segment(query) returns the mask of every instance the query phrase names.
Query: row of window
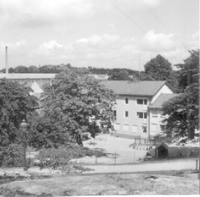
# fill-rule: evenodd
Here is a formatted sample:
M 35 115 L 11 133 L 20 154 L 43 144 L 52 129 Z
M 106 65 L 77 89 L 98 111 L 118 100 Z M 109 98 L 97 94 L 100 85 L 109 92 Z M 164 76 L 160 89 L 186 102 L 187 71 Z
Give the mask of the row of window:
M 136 125 L 130 125 L 130 126 L 127 124 L 123 124 L 122 126 L 122 130 L 125 131 L 130 131 L 134 133 L 136 133 L 140 130 L 137 130 L 140 128 Z M 151 124 L 151 131 L 149 132 L 153 133 L 157 132 L 159 128 L 157 127 L 160 126 L 160 130 L 163 131 L 166 129 L 166 125 Z M 143 133 L 147 133 L 147 126 L 143 125 L 141 127 Z M 115 124 L 115 129 L 118 130 L 120 130 L 120 124 L 118 123 Z
M 147 113 L 141 112 L 137 112 L 137 117 L 141 119 L 147 119 Z M 127 111 L 125 111 L 125 117 L 129 117 L 129 112 Z M 158 114 L 153 114 L 152 116 L 153 118 L 157 118 L 158 116 Z M 117 115 L 117 111 L 115 110 L 113 110 L 115 118 Z M 167 116 L 161 115 L 161 118 L 165 118 Z
M 133 133 L 137 133 L 138 131 L 138 126 L 134 125 L 130 126 L 128 124 L 124 124 L 123 126 L 122 124 L 123 130 L 124 131 L 129 131 L 130 128 Z M 144 126 L 140 127 L 142 128 L 142 132 L 145 133 L 147 133 L 147 126 L 142 125 Z M 120 124 L 116 123 L 118 124 L 115 124 L 115 127 L 118 131 L 120 128 Z
M 137 104 L 142 105 L 147 105 L 147 99 L 137 99 Z M 125 104 L 128 104 L 129 103 L 129 99 L 127 98 L 125 98 Z
M 147 113 L 141 112 L 137 112 L 137 117 L 140 119 L 147 119 Z M 127 111 L 125 111 L 125 117 L 129 117 L 129 112 Z M 114 116 L 115 118 L 117 115 L 117 111 L 115 110 L 113 110 Z

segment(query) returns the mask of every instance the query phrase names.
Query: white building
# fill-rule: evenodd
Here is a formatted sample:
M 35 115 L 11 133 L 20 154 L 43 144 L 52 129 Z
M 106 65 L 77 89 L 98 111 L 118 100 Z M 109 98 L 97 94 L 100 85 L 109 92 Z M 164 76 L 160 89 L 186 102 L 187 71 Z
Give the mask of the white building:
M 165 81 L 139 81 L 135 82 L 129 81 L 105 81 L 101 83 L 108 88 L 114 91 L 117 96 L 116 105 L 113 109 L 116 119 L 114 123 L 114 127 L 117 135 L 122 136 L 129 136 L 135 138 L 139 137 L 145 139 L 150 139 L 154 135 L 162 131 L 163 127 L 162 118 L 162 106 L 163 102 L 169 99 L 174 96 L 173 92 L 168 86 Z

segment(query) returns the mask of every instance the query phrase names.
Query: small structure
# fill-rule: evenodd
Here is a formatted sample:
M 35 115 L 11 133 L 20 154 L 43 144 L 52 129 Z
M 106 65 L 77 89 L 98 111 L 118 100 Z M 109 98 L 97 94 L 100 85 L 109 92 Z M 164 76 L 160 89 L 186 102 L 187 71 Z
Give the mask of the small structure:
M 168 144 L 163 142 L 161 143 L 153 149 L 149 150 L 147 154 L 153 157 L 158 159 L 169 158 L 181 158 L 198 157 L 199 153 L 199 147 L 197 146 L 188 144 L 184 146 L 178 146 L 174 144 Z
M 155 148 L 155 158 L 161 158 L 159 159 L 168 158 L 169 154 L 169 150 L 167 145 L 166 144 L 162 142 L 162 143 Z

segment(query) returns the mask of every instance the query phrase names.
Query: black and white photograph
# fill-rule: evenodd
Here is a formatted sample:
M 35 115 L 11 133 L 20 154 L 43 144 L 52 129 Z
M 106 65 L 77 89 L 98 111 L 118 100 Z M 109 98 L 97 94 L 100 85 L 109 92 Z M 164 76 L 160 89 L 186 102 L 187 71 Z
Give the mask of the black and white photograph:
M 200 84 L 199 65 L 199 0 L 0 0 L 0 197 L 54 197 L 79 196 L 176 195 L 200 195 L 200 112 L 199 103 L 200 95 L 199 88 Z

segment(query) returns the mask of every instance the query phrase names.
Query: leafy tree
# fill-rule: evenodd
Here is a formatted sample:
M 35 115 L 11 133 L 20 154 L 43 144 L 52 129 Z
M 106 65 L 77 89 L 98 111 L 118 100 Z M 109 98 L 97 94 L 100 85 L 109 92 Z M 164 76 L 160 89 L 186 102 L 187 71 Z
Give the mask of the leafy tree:
M 160 55 L 157 55 L 156 57 L 152 59 L 144 65 L 145 69 L 145 73 L 150 76 L 155 80 L 167 80 L 170 76 L 172 70 L 171 65 L 171 63 L 166 59 Z
M 145 72 L 141 71 L 139 75 L 138 79 L 142 81 L 148 81 L 146 80 L 151 81 L 155 79 L 150 75 L 146 74 Z
M 39 73 L 54 73 L 54 69 L 55 71 L 54 66 L 50 65 L 44 65 L 40 67 L 39 68 Z
M 177 96 L 166 103 L 164 104 L 163 108 L 164 114 L 168 114 L 170 116 L 166 119 L 167 125 L 167 131 L 171 133 L 171 131 L 175 132 L 178 135 L 184 136 L 187 135 L 189 139 L 193 139 L 194 137 L 194 131 L 199 128 L 199 120 L 198 116 L 199 108 L 199 72 L 199 50 L 194 50 L 190 51 L 190 57 L 185 60 L 183 64 L 178 66 L 181 68 L 180 73 L 179 82 L 179 86 L 183 89 L 183 93 Z
M 39 71 L 38 67 L 37 67 L 33 65 L 29 66 L 28 69 L 29 73 L 38 73 Z
M 99 82 L 94 79 L 90 77 L 84 72 L 76 71 L 72 69 L 68 69 L 67 71 L 60 74 L 56 76 L 51 85 L 50 85 L 45 88 L 44 99 L 42 103 L 43 109 L 43 113 L 42 117 L 38 120 L 36 125 L 33 125 L 34 129 L 35 142 L 38 142 L 34 145 L 38 147 L 38 148 L 43 147 L 47 148 L 54 147 L 58 147 L 62 144 L 65 144 L 74 141 L 81 145 L 82 145 L 82 139 L 81 137 L 82 133 L 91 131 L 91 126 L 94 122 L 96 123 L 100 121 L 109 128 L 110 126 L 111 128 L 112 106 L 114 104 L 115 98 L 113 92 L 109 90 L 104 88 Z
M 27 67 L 25 66 L 19 65 L 21 66 L 18 66 L 14 68 L 16 74 L 17 73 L 28 73 L 29 71 Z
M 10 73 L 14 73 L 15 71 L 15 69 L 11 67 L 8 69 L 9 74 Z
M 3 80 L 0 80 L 0 119 L 0 140 L 1 164 L 4 163 L 5 159 L 10 147 L 14 144 L 19 144 L 23 141 L 22 140 L 19 134 L 20 134 L 20 125 L 23 119 L 29 120 L 28 119 L 28 117 L 34 112 L 36 107 L 37 107 L 37 101 L 35 97 L 29 95 L 30 89 L 22 86 L 17 83 L 15 83 L 5 79 L 1 79 Z
M 128 80 L 132 79 L 129 77 L 129 73 L 125 70 L 119 70 L 121 71 L 116 71 L 112 73 L 112 74 L 109 78 L 109 80 Z

